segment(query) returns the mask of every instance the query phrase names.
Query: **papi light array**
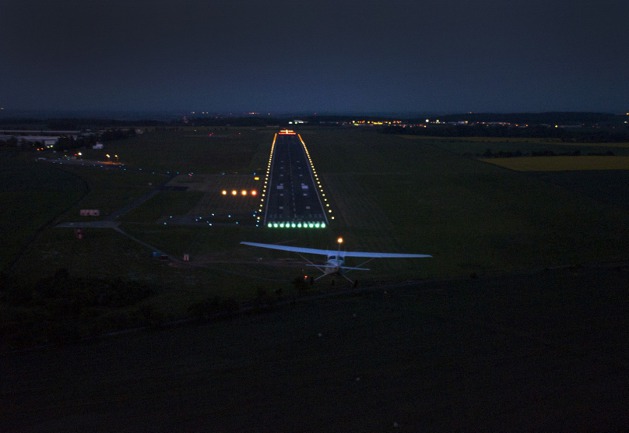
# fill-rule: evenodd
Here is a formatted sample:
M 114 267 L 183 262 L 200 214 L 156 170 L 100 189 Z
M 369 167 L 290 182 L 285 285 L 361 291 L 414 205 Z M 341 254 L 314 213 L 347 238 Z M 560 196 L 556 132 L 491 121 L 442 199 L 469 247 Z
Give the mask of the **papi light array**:
M 236 190 L 238 189 L 226 190 L 228 189 L 225 189 L 221 190 L 221 195 L 224 196 L 234 196 L 232 197 L 241 196 L 252 196 L 254 197 L 258 195 L 258 191 L 255 189 L 248 190 L 246 189 Z

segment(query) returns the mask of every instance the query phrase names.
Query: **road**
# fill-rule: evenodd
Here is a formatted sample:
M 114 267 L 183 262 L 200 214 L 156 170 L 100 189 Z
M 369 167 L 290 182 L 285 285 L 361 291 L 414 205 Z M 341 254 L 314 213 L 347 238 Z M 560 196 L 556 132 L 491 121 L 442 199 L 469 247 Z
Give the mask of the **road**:
M 328 225 L 328 219 L 321 195 L 321 190 L 316 173 L 308 156 L 305 146 L 297 134 L 284 134 L 280 133 L 276 137 L 270 163 L 267 194 L 264 211 L 264 226 L 269 227 L 279 227 L 298 228 L 302 227 L 323 228 Z

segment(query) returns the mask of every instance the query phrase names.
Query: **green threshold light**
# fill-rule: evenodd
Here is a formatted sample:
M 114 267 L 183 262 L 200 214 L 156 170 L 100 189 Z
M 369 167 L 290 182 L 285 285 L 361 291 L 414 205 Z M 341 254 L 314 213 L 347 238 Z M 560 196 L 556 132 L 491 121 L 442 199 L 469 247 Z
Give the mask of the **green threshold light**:
M 293 229 L 291 228 L 304 229 L 302 228 L 311 229 L 322 229 L 326 228 L 326 224 L 323 222 L 271 222 L 267 223 L 267 228 L 286 228 Z

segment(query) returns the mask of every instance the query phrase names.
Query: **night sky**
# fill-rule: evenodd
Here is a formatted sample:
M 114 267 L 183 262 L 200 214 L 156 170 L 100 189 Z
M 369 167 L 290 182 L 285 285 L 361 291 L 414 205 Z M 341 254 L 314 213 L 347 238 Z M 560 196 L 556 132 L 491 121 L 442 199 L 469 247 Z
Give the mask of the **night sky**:
M 629 112 L 629 0 L 513 0 L 378 0 L 255 1 L 251 0 L 0 0 L 0 106 L 7 110 L 191 110 L 217 112 L 235 111 L 324 113 L 427 112 L 584 111 Z

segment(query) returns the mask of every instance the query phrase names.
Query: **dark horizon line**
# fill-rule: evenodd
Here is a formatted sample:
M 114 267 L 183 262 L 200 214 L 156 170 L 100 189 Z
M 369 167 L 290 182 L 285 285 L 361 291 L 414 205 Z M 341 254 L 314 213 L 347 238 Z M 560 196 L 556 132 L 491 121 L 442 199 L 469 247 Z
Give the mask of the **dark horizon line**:
M 160 118 L 177 116 L 198 117 L 221 117 L 234 118 L 257 117 L 263 118 L 310 117 L 327 117 L 331 116 L 348 117 L 380 116 L 390 118 L 413 118 L 430 116 L 499 115 L 497 116 L 515 115 L 582 114 L 611 115 L 627 115 L 629 111 L 615 110 L 546 110 L 534 111 L 530 110 L 518 111 L 509 110 L 467 111 L 411 111 L 407 110 L 393 111 L 386 110 L 380 111 L 336 110 L 314 111 L 296 110 L 264 111 L 248 110 L 236 110 L 214 111 L 174 109 L 129 109 L 125 110 L 99 109 L 13 109 L 1 108 L 0 117 L 8 118 L 25 117 L 32 118 L 51 119 L 69 117 L 101 119 L 120 116 L 142 119 L 148 116 L 159 116 Z

